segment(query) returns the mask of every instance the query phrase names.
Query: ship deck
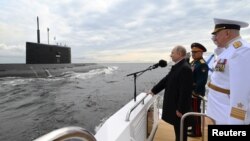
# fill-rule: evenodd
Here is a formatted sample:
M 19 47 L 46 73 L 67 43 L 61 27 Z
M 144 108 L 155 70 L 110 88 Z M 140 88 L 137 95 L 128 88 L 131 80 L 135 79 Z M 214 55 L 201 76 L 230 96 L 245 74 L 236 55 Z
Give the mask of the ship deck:
M 175 135 L 173 126 L 169 124 L 162 120 L 160 120 L 158 126 L 155 136 L 153 141 L 175 141 Z M 207 128 L 208 130 L 207 126 L 212 124 L 212 121 L 206 117 L 205 116 L 205 120 L 204 135 L 203 133 L 204 138 L 203 140 L 203 137 L 189 137 L 188 136 L 188 141 L 204 141 L 202 140 L 206 141 L 208 140 L 207 137 Z

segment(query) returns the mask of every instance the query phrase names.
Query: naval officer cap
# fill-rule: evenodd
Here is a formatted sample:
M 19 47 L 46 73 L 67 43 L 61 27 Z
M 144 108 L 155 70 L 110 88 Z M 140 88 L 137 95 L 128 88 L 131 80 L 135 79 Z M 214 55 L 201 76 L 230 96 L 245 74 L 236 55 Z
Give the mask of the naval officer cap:
M 241 21 L 232 20 L 224 19 L 214 18 L 215 27 L 213 32 L 212 33 L 212 34 L 216 34 L 217 32 L 222 30 L 225 29 L 233 29 L 240 30 L 240 28 L 243 28 L 248 26 L 249 24 L 245 22 Z
M 198 51 L 202 52 L 206 52 L 207 50 L 206 49 L 202 44 L 198 43 L 194 42 L 196 43 L 192 43 L 191 46 L 191 51 L 194 52 L 200 52 Z

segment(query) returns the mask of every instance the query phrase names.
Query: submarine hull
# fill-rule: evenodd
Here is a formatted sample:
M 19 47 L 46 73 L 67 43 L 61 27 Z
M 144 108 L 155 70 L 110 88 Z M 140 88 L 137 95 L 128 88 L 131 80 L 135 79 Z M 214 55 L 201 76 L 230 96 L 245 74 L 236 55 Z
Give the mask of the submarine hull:
M 37 77 L 39 78 L 59 76 L 67 72 L 73 71 L 74 72 L 80 72 L 82 73 L 87 72 L 94 69 L 98 69 L 105 68 L 104 66 L 94 63 L 80 63 L 78 64 L 0 64 L 0 77 Z

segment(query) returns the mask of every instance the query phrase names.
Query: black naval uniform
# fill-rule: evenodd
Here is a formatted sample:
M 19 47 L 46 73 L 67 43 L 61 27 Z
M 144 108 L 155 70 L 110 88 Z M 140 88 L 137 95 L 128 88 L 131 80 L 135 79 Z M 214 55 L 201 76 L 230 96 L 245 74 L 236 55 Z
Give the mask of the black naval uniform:
M 193 84 L 192 101 L 192 107 L 194 112 L 201 112 L 201 103 L 202 99 L 197 96 L 205 96 L 205 92 L 206 90 L 205 86 L 207 82 L 208 74 L 209 67 L 208 66 L 203 58 L 202 58 L 198 60 L 193 60 L 191 63 L 191 67 L 193 71 Z M 191 129 L 193 136 L 197 136 L 197 137 L 201 136 L 201 117 L 195 115 L 193 119 L 192 130 Z

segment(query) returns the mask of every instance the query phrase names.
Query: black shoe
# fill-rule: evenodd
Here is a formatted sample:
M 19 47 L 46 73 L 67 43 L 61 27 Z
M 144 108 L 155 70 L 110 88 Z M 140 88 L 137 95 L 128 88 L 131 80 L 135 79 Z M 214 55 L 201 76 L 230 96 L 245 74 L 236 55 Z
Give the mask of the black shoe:
M 202 134 L 198 135 L 193 134 L 195 133 L 189 132 L 188 131 L 187 136 L 192 137 L 201 137 L 203 135 L 200 135 Z

